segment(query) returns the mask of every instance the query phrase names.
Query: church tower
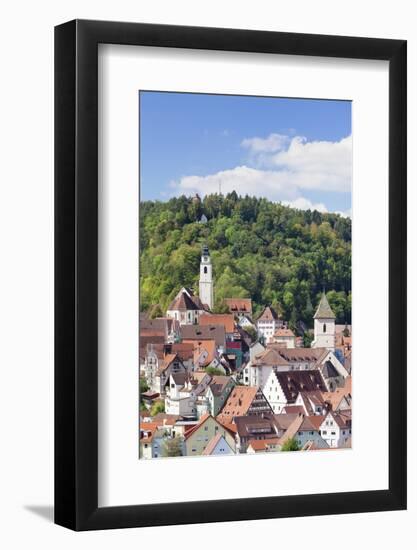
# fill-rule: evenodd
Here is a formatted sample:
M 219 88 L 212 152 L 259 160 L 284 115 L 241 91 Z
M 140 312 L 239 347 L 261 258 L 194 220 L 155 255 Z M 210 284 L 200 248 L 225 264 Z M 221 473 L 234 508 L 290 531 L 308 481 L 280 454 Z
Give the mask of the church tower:
M 212 273 L 212 266 L 208 246 L 204 245 L 202 249 L 202 253 L 200 267 L 199 292 L 199 297 L 203 304 L 207 304 L 211 310 L 214 305 L 213 280 Z
M 335 316 L 329 304 L 325 293 L 323 292 L 322 296 L 314 317 L 314 339 L 311 345 L 312 348 L 325 348 L 334 351 L 335 347 Z

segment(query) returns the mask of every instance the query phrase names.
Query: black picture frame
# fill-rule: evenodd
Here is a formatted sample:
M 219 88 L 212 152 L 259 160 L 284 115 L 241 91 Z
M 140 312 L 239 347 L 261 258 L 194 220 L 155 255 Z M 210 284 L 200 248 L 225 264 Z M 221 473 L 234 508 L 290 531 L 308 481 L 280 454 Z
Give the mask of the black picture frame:
M 55 523 L 76 530 L 86 530 L 273 518 L 406 509 L 406 41 L 214 28 L 205 28 L 97 21 L 75 20 L 55 27 Z M 98 313 L 98 45 L 103 43 L 328 57 L 385 60 L 389 61 L 389 342 L 396 342 L 389 346 L 389 486 L 387 490 L 271 497 L 111 507 L 98 507 Z

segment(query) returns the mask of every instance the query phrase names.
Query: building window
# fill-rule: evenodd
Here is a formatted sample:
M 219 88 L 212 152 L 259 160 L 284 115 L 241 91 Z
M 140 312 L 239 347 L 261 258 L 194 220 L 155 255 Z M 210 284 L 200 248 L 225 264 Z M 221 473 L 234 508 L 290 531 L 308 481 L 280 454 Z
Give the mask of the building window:
M 323 327 L 323 332 L 326 333 L 326 325 L 324 322 Z
M 204 270 L 204 274 L 207 274 L 207 268 L 205 265 Z

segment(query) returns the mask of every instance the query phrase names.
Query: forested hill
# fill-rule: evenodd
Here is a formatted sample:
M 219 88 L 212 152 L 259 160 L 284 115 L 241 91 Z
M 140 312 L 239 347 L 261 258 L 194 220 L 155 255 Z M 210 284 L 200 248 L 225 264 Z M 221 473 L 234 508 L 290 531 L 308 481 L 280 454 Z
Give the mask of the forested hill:
M 208 243 L 213 264 L 216 310 L 224 309 L 223 299 L 229 297 L 252 297 L 256 314 L 267 304 L 275 305 L 291 323 L 301 319 L 311 326 L 313 313 L 324 287 L 338 322 L 351 321 L 351 220 L 335 214 L 322 214 L 316 211 L 300 211 L 263 198 L 241 197 L 233 192 L 225 196 L 217 194 L 207 195 L 201 200 L 184 196 L 173 198 L 166 202 L 146 201 L 141 203 L 140 230 L 141 310 L 152 309 L 161 314 L 182 285 L 198 290 L 199 268 L 202 243 Z M 208 223 L 198 223 L 203 213 L 208 219 Z

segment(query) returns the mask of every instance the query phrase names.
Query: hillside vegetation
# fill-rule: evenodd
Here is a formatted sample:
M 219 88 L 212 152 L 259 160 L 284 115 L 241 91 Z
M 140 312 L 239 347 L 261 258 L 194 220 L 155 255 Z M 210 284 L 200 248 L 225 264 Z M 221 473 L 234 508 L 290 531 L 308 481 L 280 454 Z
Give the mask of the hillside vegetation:
M 351 322 L 351 220 L 335 214 L 322 214 L 316 211 L 300 211 L 263 198 L 241 197 L 233 192 L 225 196 L 217 194 L 207 195 L 201 201 L 183 196 L 170 199 L 166 202 L 154 201 L 141 201 L 140 232 L 140 259 L 141 311 L 151 309 L 161 315 L 181 286 L 189 286 L 198 290 L 199 268 L 202 243 L 208 243 L 213 264 L 216 311 L 224 310 L 223 299 L 229 297 L 252 297 L 256 314 L 267 304 L 273 304 L 292 325 L 300 319 L 311 326 L 313 313 L 324 287 L 338 323 Z M 203 213 L 208 219 L 208 223 L 198 223 Z

